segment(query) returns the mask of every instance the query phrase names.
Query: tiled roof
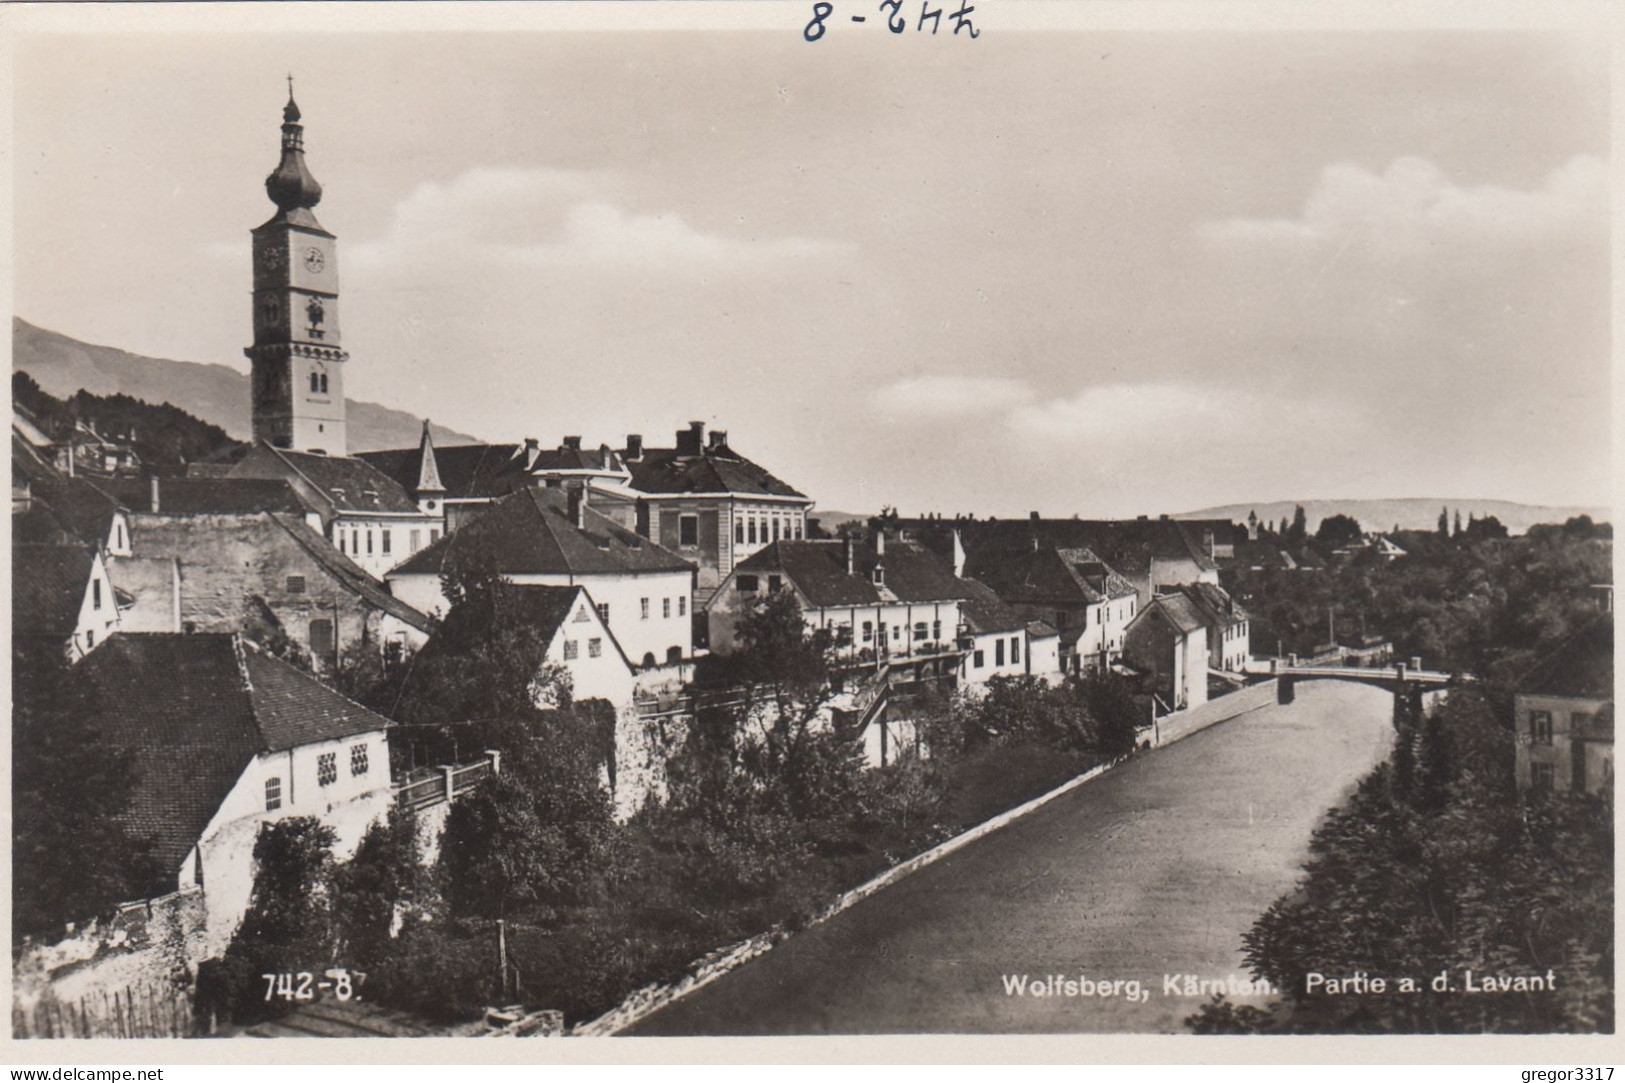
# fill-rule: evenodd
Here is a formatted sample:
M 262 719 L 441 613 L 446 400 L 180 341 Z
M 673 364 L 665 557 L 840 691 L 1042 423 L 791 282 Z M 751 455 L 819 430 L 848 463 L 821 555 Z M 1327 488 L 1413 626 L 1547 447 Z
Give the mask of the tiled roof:
M 475 559 L 503 574 L 603 574 L 692 570 L 693 565 L 668 549 L 625 528 L 592 508 L 590 495 L 584 517 L 585 530 L 577 529 L 569 516 L 569 495 L 566 490 L 528 487 L 497 502 L 490 509 L 394 568 L 385 578 L 403 574 L 440 573 L 464 560 Z
M 1028 621 L 1027 628 L 1029 637 L 1035 639 L 1059 636 L 1059 630 L 1044 620 Z
M 374 608 L 397 618 L 420 631 L 430 632 L 434 624 L 431 618 L 393 595 L 325 538 L 315 533 L 301 517 L 276 514 L 270 518 L 283 530 L 341 585 L 359 596 Z
M 31 503 L 29 511 L 15 516 L 13 522 L 24 540 L 49 540 L 46 534 L 59 527 L 81 542 L 91 545 L 106 545 L 111 531 L 114 517 L 120 506 L 117 499 L 98 488 L 101 483 L 82 478 L 36 481 L 31 488 Z
M 1568 637 L 1556 648 L 1536 664 L 1517 686 L 1519 693 L 1604 699 L 1612 699 L 1614 686 L 1613 613 L 1599 615 Z
M 966 560 L 966 574 L 985 583 L 1007 602 L 1041 605 L 1095 604 L 1113 597 L 1125 597 L 1134 593 L 1134 587 L 1087 549 L 1032 548 L 1030 542 L 1026 549 L 981 548 Z
M 1033 548 L 1035 537 L 1040 548 L 1091 550 L 1112 569 L 1129 576 L 1147 576 L 1153 559 L 1189 559 L 1201 570 L 1214 570 L 1214 563 L 1200 544 L 1202 533 L 1175 519 L 1098 520 L 1029 518 L 1005 520 L 902 520 L 899 525 L 917 533 L 959 531 L 967 553 L 973 556 L 991 550 L 1010 552 Z
M 581 586 L 521 585 L 503 582 L 497 588 L 495 604 L 504 608 L 502 615 L 494 619 L 489 611 L 479 604 L 463 602 L 453 606 L 416 656 L 416 661 L 403 686 L 403 699 L 414 693 L 414 674 L 432 674 L 437 657 L 467 652 L 490 638 L 494 626 L 525 628 L 528 633 L 522 641 L 507 645 L 530 651 L 532 656 L 527 663 L 539 670 L 546 658 L 546 651 L 558 629 L 570 615 L 574 601 L 585 592 Z
M 61 476 L 55 466 L 42 455 L 36 447 L 19 436 L 14 429 L 12 437 L 12 465 L 14 479 L 25 479 L 33 482 L 53 480 Z
M 304 513 L 305 508 L 294 489 L 284 480 L 267 478 L 193 477 L 158 478 L 159 513 L 167 515 L 228 514 L 263 512 Z M 152 479 L 98 479 L 94 484 L 132 512 L 151 512 Z
M 301 475 L 341 511 L 349 512 L 402 513 L 418 512 L 418 508 L 401 483 L 362 458 L 332 456 L 270 447 L 271 452 L 289 468 Z
M 969 592 L 933 555 L 916 543 L 888 542 L 883 559 L 877 557 L 871 545 L 853 543 L 854 574 L 847 573 L 843 540 L 783 540 L 773 543 L 739 564 L 738 569 L 747 573 L 779 571 L 815 606 L 820 608 L 885 604 L 891 602 L 918 603 L 966 599 Z M 877 586 L 872 579 L 876 563 L 884 564 L 884 584 Z
M 1187 633 L 1210 626 L 1210 620 L 1191 599 L 1183 594 L 1156 595 L 1141 614 L 1159 611 L 1182 633 Z
M 1020 630 L 1028 625 L 1027 619 L 1004 602 L 991 588 L 977 580 L 968 578 L 959 581 L 967 595 L 961 605 L 961 612 L 973 632 L 981 634 Z
M 645 449 L 637 461 L 625 460 L 631 475 L 631 487 L 641 492 L 653 494 L 715 493 L 722 492 L 746 495 L 766 495 L 805 499 L 804 495 L 754 462 L 725 446 L 705 449 L 700 455 L 680 456 L 676 449 Z M 624 460 L 626 451 L 619 453 Z
M 75 544 L 58 545 L 21 543 L 12 545 L 12 631 L 14 636 L 68 636 L 75 631 L 96 557 L 96 550 L 88 546 Z M 113 605 L 109 597 L 104 604 Z
M 604 472 L 603 457 L 608 447 L 582 449 L 562 447 L 540 449 L 530 468 L 525 467 L 526 448 L 522 445 L 509 443 L 435 447 L 435 462 L 446 500 L 477 500 L 496 499 L 535 485 L 533 473 L 569 470 Z M 393 478 L 409 491 L 419 482 L 422 460 L 421 447 L 362 453 L 358 456 Z M 609 471 L 620 472 L 626 469 L 611 450 Z
M 1178 589 L 1200 609 L 1210 625 L 1221 625 L 1250 619 L 1250 614 L 1222 588 L 1210 583 L 1200 582 L 1182 586 Z
M 309 676 L 229 635 L 121 634 L 112 637 L 76 667 L 76 685 L 83 690 L 85 716 L 104 742 L 126 758 L 137 781 L 127 819 L 137 832 L 153 841 L 172 888 L 174 873 L 256 754 L 385 729 L 387 720 L 331 691 Z

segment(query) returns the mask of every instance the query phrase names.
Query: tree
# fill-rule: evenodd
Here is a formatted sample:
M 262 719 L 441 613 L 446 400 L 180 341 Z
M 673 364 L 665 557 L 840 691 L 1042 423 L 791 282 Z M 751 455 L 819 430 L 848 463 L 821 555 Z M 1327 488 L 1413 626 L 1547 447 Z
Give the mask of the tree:
M 1452 536 L 1460 536 L 1463 531 L 1462 519 L 1461 519 L 1459 508 L 1455 510 L 1454 521 L 1454 528 L 1452 532 Z
M 1353 517 L 1343 514 L 1334 514 L 1321 520 L 1315 535 L 1317 541 L 1330 546 L 1342 546 L 1360 541 L 1364 533 L 1361 524 Z
M 1441 537 L 1450 537 L 1450 525 L 1449 512 L 1447 507 L 1442 507 L 1438 521 L 1437 532 Z
M 333 913 L 338 923 L 339 956 L 364 971 L 387 957 L 399 918 L 423 902 L 425 880 L 419 860 L 415 820 L 393 806 L 385 820 L 370 825 L 351 859 L 332 870 Z
M 1307 540 L 1308 536 L 1306 512 L 1302 505 L 1297 505 L 1294 512 L 1292 523 L 1287 533 L 1289 543 L 1295 546 L 1302 546 Z
M 13 939 L 60 933 L 67 922 L 80 922 L 108 913 L 116 903 L 145 895 L 162 876 L 149 844 L 125 826 L 130 799 L 140 781 L 86 720 L 75 692 L 71 671 L 61 649 L 53 645 L 36 649 L 14 647 L 12 675 L 12 831 Z
M 447 818 L 439 865 L 444 896 L 456 915 L 500 919 L 532 905 L 577 901 L 589 895 L 599 873 L 610 864 L 605 858 L 613 839 L 613 819 L 608 795 L 601 782 L 602 746 L 587 707 L 581 706 L 545 712 L 531 719 L 507 723 L 503 771 L 454 804 Z
M 803 729 L 830 699 L 834 642 L 827 628 L 808 629 L 795 595 L 789 591 L 781 591 L 752 605 L 739 623 L 740 650 L 736 654 L 737 673 L 753 686 L 767 690 L 777 714 L 777 728 L 793 725 Z
M 251 903 L 220 962 L 199 971 L 197 1001 L 201 1010 L 224 1010 L 234 1021 L 247 1022 L 286 1010 L 291 1006 L 286 998 L 267 1000 L 260 974 L 309 972 L 318 974 L 339 962 L 332 908 L 333 829 L 314 817 L 298 816 L 262 824 L 252 852 L 256 871 Z

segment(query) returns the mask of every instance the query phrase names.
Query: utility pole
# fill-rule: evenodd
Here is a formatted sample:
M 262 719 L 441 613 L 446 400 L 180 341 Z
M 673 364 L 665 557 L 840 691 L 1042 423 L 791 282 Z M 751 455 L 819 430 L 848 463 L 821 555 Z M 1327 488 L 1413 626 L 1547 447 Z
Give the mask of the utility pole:
M 508 1000 L 509 980 L 508 956 L 505 932 L 505 920 L 497 919 L 498 944 L 501 996 L 504 1002 Z

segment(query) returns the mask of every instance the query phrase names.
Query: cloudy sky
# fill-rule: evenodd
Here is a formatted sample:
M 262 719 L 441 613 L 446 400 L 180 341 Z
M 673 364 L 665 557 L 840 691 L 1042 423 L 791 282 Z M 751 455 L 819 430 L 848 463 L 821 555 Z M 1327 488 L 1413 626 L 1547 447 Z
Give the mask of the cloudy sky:
M 1194 33 L 1001 31 L 990 19 L 977 42 L 844 26 L 814 46 L 794 32 L 149 35 L 22 38 L 15 60 L 15 312 L 89 342 L 241 368 L 250 325 L 248 231 L 272 213 L 261 183 L 276 161 L 285 72 L 293 70 L 324 224 L 339 236 L 349 391 L 493 441 L 580 434 L 593 444 L 640 431 L 659 444 L 690 418 L 730 430 L 732 443 L 832 509 L 1117 515 L 1286 498 L 1453 496 L 1586 504 L 1610 499 L 1607 54 L 1576 37 L 1526 33 Z

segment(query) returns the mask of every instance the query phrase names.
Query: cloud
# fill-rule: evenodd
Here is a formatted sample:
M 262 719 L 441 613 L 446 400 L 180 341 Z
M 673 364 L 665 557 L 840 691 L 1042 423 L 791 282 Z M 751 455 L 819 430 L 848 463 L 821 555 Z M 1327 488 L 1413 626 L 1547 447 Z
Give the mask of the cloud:
M 1582 154 L 1551 172 L 1538 187 L 1527 191 L 1491 185 L 1463 187 L 1453 183 L 1438 166 L 1417 157 L 1397 158 L 1381 175 L 1347 162 L 1325 167 L 1299 218 L 1263 219 L 1232 218 L 1198 225 L 1198 238 L 1211 248 L 1224 251 L 1282 250 L 1310 255 L 1360 256 L 1374 263 L 1389 264 L 1448 256 L 1472 258 L 1486 251 L 1507 251 L 1602 234 L 1607 220 L 1608 168 L 1596 157 Z
M 939 420 L 961 419 L 1000 413 L 1033 399 L 1034 391 L 1022 380 L 1006 377 L 950 375 L 925 375 L 896 381 L 876 391 L 871 398 L 871 407 L 880 414 L 896 419 Z
M 700 230 L 674 210 L 634 210 L 625 205 L 634 201 L 630 179 L 612 172 L 481 167 L 467 171 L 448 182 L 425 182 L 400 201 L 383 236 L 351 246 L 350 259 L 364 267 L 386 267 L 406 262 L 462 260 L 494 267 L 583 268 L 701 268 L 712 272 L 735 269 L 753 272 L 853 251 L 850 244 L 799 237 L 730 236 Z

